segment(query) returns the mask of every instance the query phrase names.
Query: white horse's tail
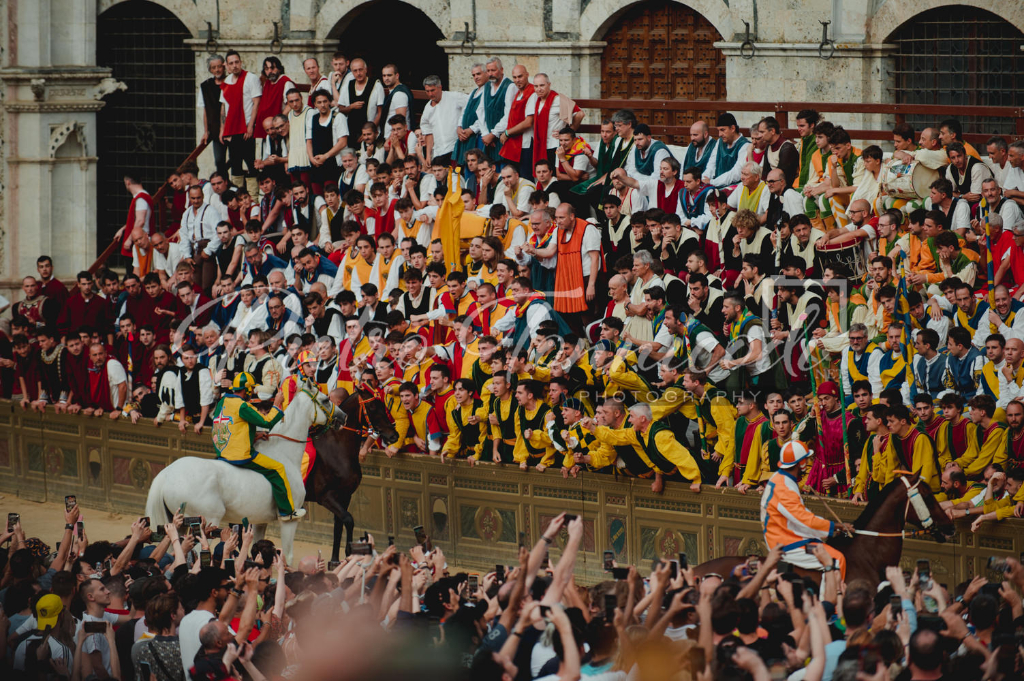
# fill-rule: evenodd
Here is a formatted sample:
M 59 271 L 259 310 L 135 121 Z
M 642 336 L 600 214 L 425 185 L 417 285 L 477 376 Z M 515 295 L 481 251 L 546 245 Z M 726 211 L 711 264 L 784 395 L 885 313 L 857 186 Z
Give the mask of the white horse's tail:
M 147 499 L 146 510 L 148 516 L 152 527 L 161 527 L 173 519 L 173 511 L 167 508 L 164 498 L 163 489 L 163 470 L 152 481 Z

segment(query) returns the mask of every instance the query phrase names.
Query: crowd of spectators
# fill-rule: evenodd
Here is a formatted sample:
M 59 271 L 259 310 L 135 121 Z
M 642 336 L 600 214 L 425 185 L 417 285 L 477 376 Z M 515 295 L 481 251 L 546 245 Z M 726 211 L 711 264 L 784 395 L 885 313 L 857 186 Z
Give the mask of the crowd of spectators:
M 877 586 L 861 580 L 843 584 L 834 570 L 812 580 L 779 561 L 780 551 L 751 557 L 729 574 L 698 573 L 682 555 L 655 561 L 649 571 L 608 560 L 606 580 L 587 585 L 577 582 L 583 519 L 563 514 L 551 520 L 534 546 L 520 546 L 517 560 L 485 574 L 457 572 L 429 539 L 406 549 L 366 535 L 347 560 L 326 563 L 317 553 L 288 566 L 270 540 L 255 540 L 251 526 L 211 527 L 200 518 L 137 519 L 126 536 L 91 540 L 77 504 L 68 500 L 64 532 L 53 551 L 40 537 L 25 538 L 36 517 L 18 517 L 0 539 L 7 546 L 0 588 L 0 668 L 8 679 L 107 679 L 151 681 L 400 678 L 472 679 L 478 681 L 681 679 L 831 681 L 1010 681 L 1024 674 L 1021 595 L 1024 569 L 1014 558 L 988 566 L 1002 581 L 979 577 L 954 585 L 889 566 Z

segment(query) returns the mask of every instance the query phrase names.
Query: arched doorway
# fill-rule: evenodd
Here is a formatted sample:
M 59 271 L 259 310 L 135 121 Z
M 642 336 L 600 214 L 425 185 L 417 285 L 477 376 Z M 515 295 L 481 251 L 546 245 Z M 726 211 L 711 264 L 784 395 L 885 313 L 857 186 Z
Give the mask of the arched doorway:
M 398 67 L 402 83 L 414 90 L 422 88 L 422 80 L 429 75 L 439 75 L 444 87 L 448 87 L 448 57 L 437 42 L 446 38 L 433 20 L 416 7 L 398 0 L 379 0 L 366 3 L 348 15 L 334 27 L 330 35 L 338 40 L 339 49 L 350 59 L 360 57 L 368 62 L 371 77 L 379 78 L 381 67 L 392 62 Z M 423 105 L 421 101 L 413 104 L 415 125 Z M 382 39 L 382 26 L 387 26 L 386 39 Z
M 124 224 L 128 199 L 122 177 L 126 170 L 136 171 L 147 190 L 153 193 L 163 184 L 168 173 L 179 165 L 196 146 L 195 109 L 195 54 L 184 42 L 191 37 L 189 31 L 168 9 L 144 0 L 131 0 L 116 5 L 98 17 L 97 34 L 97 65 L 113 69 L 112 77 L 127 84 L 127 91 L 118 91 L 105 98 L 105 105 L 98 113 L 98 217 L 97 238 L 100 251 L 108 244 L 114 232 Z
M 1024 106 L 1024 95 L 1019 86 L 1024 70 L 1024 54 L 1020 50 L 1024 35 L 1018 28 L 996 15 L 979 8 L 957 5 L 931 9 L 918 15 L 895 30 L 886 41 L 898 46 L 894 56 L 895 99 L 897 103 L 940 105 L 955 107 L 986 106 Z M 1015 134 L 1014 123 L 1009 119 L 955 116 L 960 119 L 966 132 L 985 134 Z M 907 117 L 907 121 L 918 130 L 939 123 L 932 116 Z
M 694 9 L 670 0 L 649 0 L 628 8 L 609 29 L 603 39 L 607 42 L 602 58 L 602 97 L 622 99 L 703 99 L 718 100 L 726 98 L 725 56 L 713 44 L 723 39 L 712 24 Z M 652 125 L 690 125 L 697 117 L 712 118 L 713 112 L 691 111 L 670 112 L 657 111 L 640 113 L 641 119 Z M 675 144 L 687 144 L 689 140 L 685 134 L 666 139 Z

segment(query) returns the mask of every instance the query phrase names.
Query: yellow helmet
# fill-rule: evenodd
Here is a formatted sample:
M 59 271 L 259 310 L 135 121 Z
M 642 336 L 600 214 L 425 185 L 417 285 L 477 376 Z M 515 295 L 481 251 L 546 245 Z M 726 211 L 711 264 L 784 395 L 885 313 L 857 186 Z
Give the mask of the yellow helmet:
M 311 363 L 315 363 L 318 361 L 315 354 L 310 350 L 304 350 L 299 352 L 297 359 L 297 364 Z
M 254 376 L 248 372 L 241 372 L 235 376 L 234 380 L 233 380 L 231 389 L 234 393 L 240 391 L 247 394 L 251 393 L 255 388 L 256 382 Z

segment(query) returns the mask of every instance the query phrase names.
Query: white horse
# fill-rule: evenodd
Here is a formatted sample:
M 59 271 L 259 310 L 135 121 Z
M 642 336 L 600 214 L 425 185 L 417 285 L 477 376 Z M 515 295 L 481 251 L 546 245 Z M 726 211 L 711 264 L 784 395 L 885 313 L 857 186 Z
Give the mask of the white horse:
M 223 521 L 239 523 L 246 517 L 253 526 L 256 541 L 264 537 L 268 523 L 279 522 L 279 512 L 274 502 L 270 483 L 260 473 L 222 461 L 193 457 L 182 457 L 163 469 L 152 481 L 147 501 L 147 513 L 154 524 L 160 524 L 184 503 L 186 516 L 202 516 L 209 522 L 219 527 Z M 323 395 L 314 396 L 310 390 L 300 390 L 290 402 L 281 421 L 270 431 L 270 437 L 254 444 L 256 451 L 283 464 L 290 484 L 295 508 L 300 508 L 306 499 L 300 470 L 302 457 L 310 428 L 319 425 L 332 425 L 338 413 L 333 405 Z M 280 523 L 282 549 L 288 562 L 292 563 L 293 542 L 298 522 Z

